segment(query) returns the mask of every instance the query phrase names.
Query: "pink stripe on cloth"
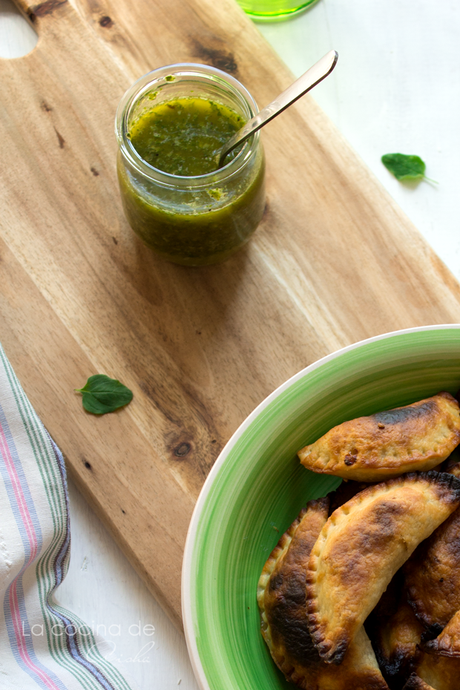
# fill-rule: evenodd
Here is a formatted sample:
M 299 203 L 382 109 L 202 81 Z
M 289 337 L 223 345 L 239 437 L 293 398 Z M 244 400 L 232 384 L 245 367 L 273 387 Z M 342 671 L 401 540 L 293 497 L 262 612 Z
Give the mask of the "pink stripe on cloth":
M 1 564 L 6 577 L 0 579 L 0 620 L 4 621 L 0 637 L 0 690 L 5 686 L 29 690 L 82 690 L 128 690 L 132 689 L 113 663 L 102 655 L 92 631 L 89 637 L 79 631 L 83 623 L 70 612 L 53 603 L 52 594 L 64 579 L 70 551 L 70 527 L 65 465 L 63 457 L 31 406 L 0 345 L 0 527 Z M 64 636 L 55 637 L 52 632 L 56 624 L 64 630 Z M 38 636 L 33 632 L 38 626 L 41 632 Z
M 35 531 L 25 497 L 21 485 L 7 442 L 2 426 L 0 424 L 0 451 L 3 457 L 13 488 L 22 519 L 28 536 L 31 549 L 30 556 L 27 565 L 31 563 L 37 555 L 38 543 Z
M 38 548 L 38 542 L 37 537 L 18 474 L 15 467 L 8 445 L 3 428 L 0 423 L 0 451 L 10 478 L 14 493 L 23 523 L 28 537 L 30 548 L 30 553 L 27 561 L 21 569 L 20 574 L 30 565 L 37 556 Z M 17 578 L 12 582 L 9 592 L 9 603 L 16 640 L 19 653 L 25 665 L 37 675 L 47 688 L 51 690 L 61 690 L 50 677 L 32 661 L 28 652 L 21 624 L 21 620 L 17 592 Z
M 26 666 L 32 670 L 50 690 L 61 690 L 45 672 L 33 663 L 28 653 L 25 640 L 21 626 L 21 622 L 17 594 L 17 581 L 15 580 L 12 584 L 10 589 L 9 596 L 10 609 L 12 613 L 13 624 L 14 626 L 19 653 Z

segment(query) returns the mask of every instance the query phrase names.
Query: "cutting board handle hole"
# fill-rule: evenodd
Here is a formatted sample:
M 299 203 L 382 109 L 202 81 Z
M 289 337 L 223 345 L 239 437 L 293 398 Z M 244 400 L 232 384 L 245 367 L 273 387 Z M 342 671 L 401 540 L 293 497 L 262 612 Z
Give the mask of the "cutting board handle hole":
M 0 5 L 0 58 L 17 58 L 22 57 L 31 52 L 35 47 L 38 40 L 38 36 L 34 29 L 11 0 L 1 0 Z

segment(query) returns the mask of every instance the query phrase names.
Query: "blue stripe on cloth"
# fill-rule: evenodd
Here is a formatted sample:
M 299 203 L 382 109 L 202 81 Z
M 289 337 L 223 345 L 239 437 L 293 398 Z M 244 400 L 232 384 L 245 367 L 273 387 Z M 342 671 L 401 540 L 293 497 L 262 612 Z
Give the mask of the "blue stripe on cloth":
M 70 556 L 70 530 L 66 472 L 63 456 L 35 413 L 0 346 L 0 391 L 0 426 L 0 477 L 4 481 L 7 498 L 0 512 L 4 524 L 11 526 L 10 535 L 13 540 L 13 525 L 17 526 L 21 540 L 22 549 L 11 541 L 12 554 L 15 577 L 6 590 L 0 586 L 4 596 L 3 609 L 5 617 L 7 634 L 4 639 L 11 649 L 11 654 L 6 656 L 7 670 L 6 677 L 11 678 L 15 687 L 28 690 L 32 687 L 21 674 L 26 672 L 35 686 L 49 690 L 129 690 L 129 686 L 114 665 L 102 657 L 89 628 L 90 638 L 83 631 L 82 620 L 53 603 L 52 596 L 65 577 Z M 34 630 L 30 621 L 45 627 L 47 646 L 34 649 Z M 24 581 L 24 574 L 35 561 L 35 587 L 31 588 L 30 576 Z M 53 634 L 57 626 L 63 636 L 58 642 Z M 53 665 L 54 672 L 46 667 L 46 662 Z M 5 660 L 2 651 L 9 652 L 0 648 L 1 661 Z M 16 447 L 15 438 L 21 438 Z M 30 606 L 28 619 L 26 608 Z M 11 421 L 11 430 L 6 420 Z M 25 581 L 28 589 L 24 592 Z
M 3 603 L 3 608 L 6 626 L 12 652 L 18 664 L 38 685 L 46 690 L 56 687 L 62 690 L 68 690 L 60 679 L 37 658 L 33 645 L 30 625 L 26 611 L 23 587 L 23 576 L 28 567 L 37 557 L 40 553 L 42 545 L 42 535 L 36 511 L 18 453 L 3 409 L 0 404 L 0 428 L 3 432 L 7 446 L 7 450 L 14 466 L 9 470 L 4 461 L 0 465 L 0 473 L 4 482 L 10 504 L 21 538 L 24 550 L 24 562 L 19 572 L 6 590 Z M 26 501 L 22 511 L 18 503 L 18 491 Z M 23 517 L 24 512 L 29 517 L 31 525 L 27 530 Z M 19 488 L 12 477 L 13 470 L 19 483 Z M 18 604 L 12 611 L 11 605 L 12 600 Z M 31 526 L 34 536 L 33 543 L 31 543 Z M 20 620 L 19 630 L 17 616 L 18 611 Z
M 65 629 L 67 647 L 72 657 L 94 675 L 104 690 L 116 690 L 110 682 L 94 664 L 85 658 L 80 651 L 76 634 L 76 629 L 72 620 L 64 615 L 53 607 L 48 597 L 47 603 L 48 609 L 64 623 Z M 65 491 L 65 497 L 67 518 L 66 522 L 67 526 L 67 531 L 65 540 L 61 549 L 54 563 L 54 568 L 56 585 L 54 589 L 58 587 L 61 583 L 64 575 L 62 565 L 70 545 L 70 525 L 65 463 L 62 455 L 58 447 L 50 437 L 51 444 L 55 455 Z M 52 592 L 48 594 L 51 596 Z

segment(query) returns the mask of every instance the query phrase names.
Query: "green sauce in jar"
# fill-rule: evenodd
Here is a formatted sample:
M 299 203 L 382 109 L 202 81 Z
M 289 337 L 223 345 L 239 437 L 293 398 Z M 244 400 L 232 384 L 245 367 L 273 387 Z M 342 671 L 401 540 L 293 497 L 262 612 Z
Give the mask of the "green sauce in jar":
M 245 123 L 241 115 L 226 106 L 205 98 L 181 97 L 159 104 L 146 111 L 131 125 L 128 135 L 133 146 L 142 159 L 152 166 L 170 174 L 184 176 L 196 176 L 214 172 L 217 168 L 215 154 Z M 228 156 L 231 161 L 242 147 Z
M 201 65 L 182 65 L 177 68 L 193 68 L 192 76 L 185 81 L 183 69 L 170 80 L 171 67 L 163 69 L 160 85 L 156 84 L 136 99 L 135 93 L 117 116 L 117 127 L 119 139 L 118 174 L 122 200 L 126 215 L 134 232 L 150 247 L 167 260 L 186 265 L 204 265 L 223 261 L 249 240 L 261 219 L 265 204 L 264 179 L 264 158 L 257 134 L 232 155 L 223 169 L 217 170 L 214 154 L 256 111 L 246 90 L 234 79 L 216 69 Z M 215 81 L 216 72 L 219 77 L 217 89 Z

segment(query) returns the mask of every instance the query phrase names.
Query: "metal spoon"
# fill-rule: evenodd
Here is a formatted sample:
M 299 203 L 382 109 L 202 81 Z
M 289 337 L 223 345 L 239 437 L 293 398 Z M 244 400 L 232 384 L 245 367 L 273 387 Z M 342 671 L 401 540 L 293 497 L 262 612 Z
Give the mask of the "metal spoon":
M 272 102 L 251 119 L 216 152 L 215 156 L 218 168 L 221 168 L 227 155 L 237 146 L 243 142 L 262 127 L 282 112 L 293 103 L 309 91 L 329 75 L 336 65 L 338 58 L 338 53 L 333 49 L 317 62 L 283 92 Z

